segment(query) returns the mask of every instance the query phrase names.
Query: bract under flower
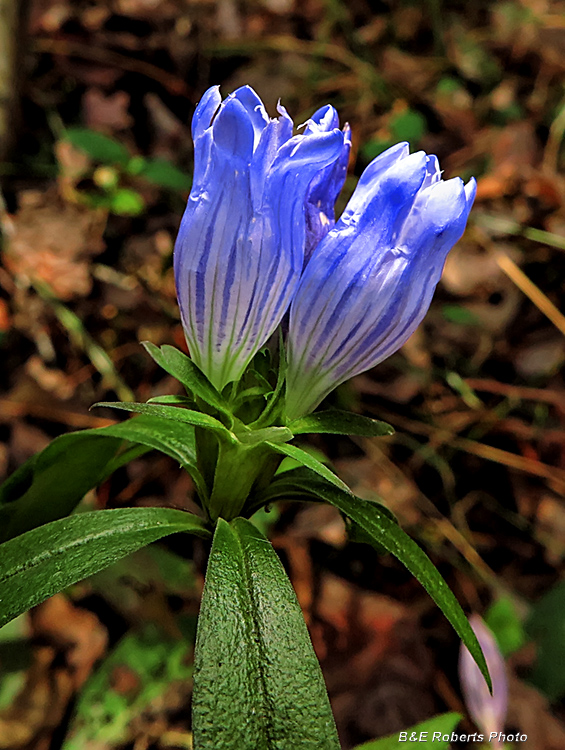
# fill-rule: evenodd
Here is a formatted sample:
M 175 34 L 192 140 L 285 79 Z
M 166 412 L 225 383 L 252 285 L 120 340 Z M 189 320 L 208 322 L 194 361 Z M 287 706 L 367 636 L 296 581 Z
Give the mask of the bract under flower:
M 332 186 L 328 192 L 335 192 L 343 169 L 339 168 L 349 150 L 349 138 L 337 126 L 337 116 L 333 110 L 314 127 L 306 128 L 303 134 L 292 136 L 293 122 L 279 104 L 279 118 L 270 119 L 256 93 L 246 85 L 222 101 L 217 86 L 208 90 L 197 107 L 192 124 L 195 153 L 194 182 L 175 246 L 174 263 L 177 292 L 183 325 L 191 357 L 218 389 L 240 378 L 247 364 L 279 324 L 295 292 L 303 266 L 307 227 L 306 203 L 314 180 L 318 175 L 321 206 L 325 196 L 323 174 Z

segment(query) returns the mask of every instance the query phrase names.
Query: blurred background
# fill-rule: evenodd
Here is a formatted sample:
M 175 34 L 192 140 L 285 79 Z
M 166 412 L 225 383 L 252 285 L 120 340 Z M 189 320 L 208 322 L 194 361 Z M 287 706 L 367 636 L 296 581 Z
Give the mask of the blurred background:
M 372 440 L 318 436 L 309 446 L 325 454 L 359 496 L 383 499 L 436 563 L 466 610 L 485 617 L 507 661 L 510 690 L 507 730 L 528 734 L 527 750 L 562 750 L 565 746 L 565 505 L 564 287 L 565 269 L 565 3 L 557 0 L 509 0 L 469 3 L 439 0 L 0 0 L 0 159 L 2 248 L 0 259 L 0 481 L 64 431 L 110 424 L 115 415 L 88 409 L 95 400 L 138 400 L 178 391 L 178 384 L 158 370 L 139 345 L 140 339 L 185 346 L 175 298 L 171 253 L 191 181 L 190 119 L 201 94 L 216 83 L 224 95 L 243 84 L 253 85 L 274 117 L 279 98 L 298 124 L 329 101 L 352 126 L 353 154 L 338 214 L 370 160 L 399 139 L 439 156 L 445 176 L 478 177 L 478 195 L 466 234 L 451 254 L 427 320 L 396 356 L 335 392 L 330 402 L 391 422 L 398 432 L 391 438 Z M 198 542 L 176 538 L 138 553 L 49 601 L 0 631 L 0 750 L 171 750 L 191 748 L 189 712 L 194 631 L 206 551 Z M 362 544 L 348 542 L 339 514 L 329 506 L 281 505 L 258 519 L 276 546 L 293 581 L 323 667 L 344 750 L 446 711 L 466 713 L 457 674 L 458 638 L 420 586 L 400 564 Z M 83 502 L 90 508 L 155 505 L 187 506 L 191 480 L 168 458 L 151 452 L 122 469 Z M 477 731 L 466 717 L 459 731 Z

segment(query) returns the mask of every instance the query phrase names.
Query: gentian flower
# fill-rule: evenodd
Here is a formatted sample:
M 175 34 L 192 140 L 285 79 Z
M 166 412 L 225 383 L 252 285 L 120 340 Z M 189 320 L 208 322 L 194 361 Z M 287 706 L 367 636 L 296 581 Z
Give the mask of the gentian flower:
M 469 651 L 462 643 L 459 661 L 459 676 L 466 705 L 470 715 L 476 724 L 490 741 L 493 748 L 498 747 L 502 748 L 504 744 L 497 739 L 504 730 L 508 701 L 508 684 L 504 659 L 494 636 L 482 619 L 477 615 L 472 615 L 469 620 L 484 654 L 492 681 L 493 691 L 491 695 L 485 680 Z
M 376 365 L 401 347 L 418 326 L 428 309 L 448 252 L 463 233 L 477 189 L 473 178 L 466 186 L 459 178 L 443 181 L 437 158 L 421 152 L 410 155 L 408 144 L 402 143 L 389 149 L 372 161 L 360 178 L 358 185 L 341 218 L 316 246 L 306 267 L 291 305 L 288 341 L 287 416 L 292 419 L 311 412 L 329 392 L 342 382 Z
M 344 138 L 344 146 L 340 155 L 334 162 L 318 172 L 309 185 L 306 201 L 306 233 L 305 264 L 309 259 L 314 249 L 328 232 L 335 225 L 334 207 L 346 177 L 351 143 L 350 136 L 350 128 L 347 123 L 343 128 Z M 304 136 L 339 128 L 339 118 L 337 113 L 331 105 L 327 105 L 315 113 L 305 125 Z
M 270 120 L 259 97 L 249 86 L 237 90 L 222 102 L 218 87 L 209 88 L 198 105 L 192 123 L 195 157 L 193 185 L 175 246 L 174 259 L 175 278 L 182 321 L 191 357 L 218 389 L 240 378 L 251 359 L 280 323 L 296 290 L 304 264 L 305 247 L 315 245 L 333 224 L 333 201 L 343 182 L 350 143 L 347 129 L 340 131 L 334 109 L 328 106 L 314 115 L 302 134 L 293 136 L 293 122 L 282 106 L 278 106 L 279 118 Z

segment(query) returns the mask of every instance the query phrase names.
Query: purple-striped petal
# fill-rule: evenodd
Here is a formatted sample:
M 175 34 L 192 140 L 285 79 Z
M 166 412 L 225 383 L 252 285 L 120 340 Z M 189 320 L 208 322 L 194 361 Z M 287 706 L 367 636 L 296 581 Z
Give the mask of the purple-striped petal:
M 303 266 L 306 237 L 306 197 L 310 185 L 317 175 L 329 169 L 343 157 L 345 134 L 337 128 L 317 126 L 307 133 L 292 137 L 292 121 L 280 106 L 278 118 L 271 121 L 256 93 L 249 87 L 241 87 L 221 103 L 217 88 L 210 89 L 197 108 L 193 122 L 195 145 L 195 169 L 193 186 L 175 245 L 174 267 L 181 316 L 191 357 L 218 389 L 240 378 L 249 361 L 274 331 L 286 311 L 297 286 Z
M 305 263 L 307 263 L 314 249 L 335 224 L 334 206 L 346 178 L 351 146 L 350 128 L 347 123 L 343 129 L 343 144 L 341 153 L 338 159 L 316 174 L 310 184 L 306 201 L 306 234 Z M 305 125 L 304 134 L 312 134 L 334 130 L 339 127 L 339 116 L 333 107 L 327 105 L 316 112 Z
M 447 254 L 463 232 L 475 193 L 474 180 L 466 188 L 460 179 L 442 181 L 437 159 L 421 152 L 409 156 L 407 144 L 399 144 L 381 155 L 369 165 L 340 220 L 316 248 L 304 272 L 291 307 L 288 341 L 287 410 L 288 418 L 295 418 L 311 411 L 340 383 L 374 366 L 399 349 L 420 323 L 427 311 Z

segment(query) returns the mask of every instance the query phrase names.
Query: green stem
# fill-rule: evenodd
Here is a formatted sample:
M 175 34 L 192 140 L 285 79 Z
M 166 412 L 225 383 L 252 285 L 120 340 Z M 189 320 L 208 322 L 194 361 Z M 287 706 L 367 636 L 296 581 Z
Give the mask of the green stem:
M 248 446 L 241 444 L 237 445 L 221 443 L 219 447 L 210 502 L 209 513 L 213 522 L 221 517 L 229 521 L 241 514 L 254 486 L 263 484 L 270 481 L 281 459 L 263 444 Z

